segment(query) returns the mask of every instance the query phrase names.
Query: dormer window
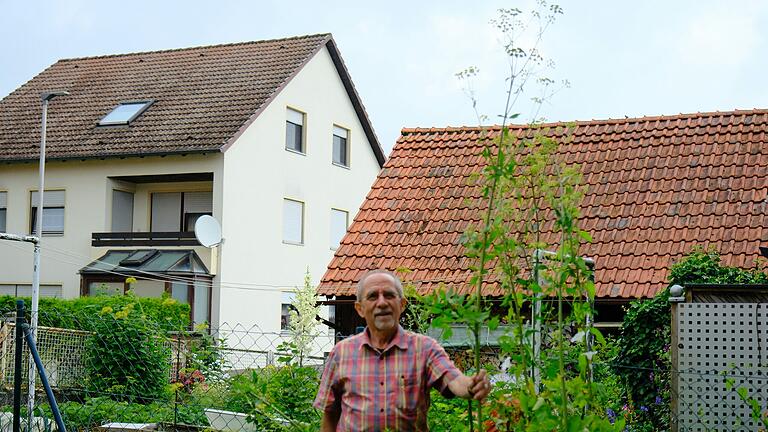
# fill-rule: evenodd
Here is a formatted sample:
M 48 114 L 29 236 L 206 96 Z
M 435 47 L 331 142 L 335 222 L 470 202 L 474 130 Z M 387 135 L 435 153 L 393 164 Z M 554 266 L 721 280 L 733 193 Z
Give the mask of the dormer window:
M 118 105 L 103 118 L 99 121 L 98 126 L 127 125 L 143 113 L 154 101 L 133 101 L 131 102 L 123 102 Z

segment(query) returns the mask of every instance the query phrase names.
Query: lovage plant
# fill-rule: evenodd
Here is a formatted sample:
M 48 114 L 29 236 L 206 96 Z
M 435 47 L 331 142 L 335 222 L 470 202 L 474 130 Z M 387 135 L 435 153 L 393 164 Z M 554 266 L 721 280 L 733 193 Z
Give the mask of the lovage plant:
M 582 191 L 578 169 L 564 163 L 559 156 L 559 148 L 568 143 L 571 130 L 567 127 L 551 129 L 536 123 L 538 108 L 552 94 L 554 81 L 539 74 L 549 65 L 537 48 L 545 30 L 563 10 L 558 6 L 539 1 L 539 8 L 525 18 L 519 9 L 502 10 L 495 23 L 505 36 L 505 48 L 510 64 L 510 74 L 507 78 L 506 100 L 500 128 L 487 129 L 483 137 L 485 165 L 477 180 L 482 196 L 483 215 L 479 225 L 466 233 L 465 244 L 468 256 L 474 259 L 471 296 L 461 296 L 445 291 L 435 293 L 429 300 L 434 325 L 448 329 L 451 323 L 465 323 L 473 335 L 474 366 L 477 371 L 482 367 L 480 333 L 485 326 L 494 331 L 503 320 L 508 330 L 500 340 L 500 348 L 511 364 L 505 383 L 498 383 L 487 408 L 487 418 L 481 405 L 469 405 L 470 431 L 476 426 L 478 430 L 622 430 L 623 421 L 608 417 L 598 402 L 600 389 L 592 380 L 592 364 L 601 335 L 590 326 L 595 292 L 588 262 L 580 257 L 580 245 L 590 237 L 578 227 L 579 207 Z M 531 81 L 540 84 L 541 96 L 533 98 L 535 108 L 531 123 L 522 127 L 509 128 L 506 121 L 519 117 L 511 109 Z M 484 296 L 490 287 L 502 292 L 499 300 L 504 313 L 499 315 Z M 533 46 L 526 48 L 518 43 L 529 28 L 533 31 Z M 478 70 L 471 68 L 459 75 L 470 79 Z M 545 347 L 548 355 L 540 355 Z

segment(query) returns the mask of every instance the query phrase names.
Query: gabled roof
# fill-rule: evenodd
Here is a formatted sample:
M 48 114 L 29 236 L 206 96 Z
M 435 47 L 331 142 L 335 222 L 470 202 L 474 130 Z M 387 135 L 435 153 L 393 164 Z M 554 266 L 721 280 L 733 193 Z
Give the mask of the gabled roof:
M 40 94 L 45 91 L 66 90 L 70 95 L 57 98 L 49 107 L 46 150 L 48 159 L 68 159 L 220 152 L 239 135 L 318 51 L 327 47 L 380 165 L 385 158 L 331 35 L 320 34 L 282 39 L 129 54 L 60 60 L 0 101 L 0 161 L 38 160 L 41 114 Z M 96 127 L 97 123 L 120 102 L 154 100 L 152 105 L 128 127 Z
M 582 255 L 594 259 L 597 297 L 619 299 L 648 297 L 665 287 L 669 266 L 698 245 L 712 245 L 721 253 L 724 264 L 748 268 L 759 255 L 758 247 L 768 241 L 768 110 L 755 110 L 584 122 L 548 124 L 550 131 L 571 126 L 573 139 L 559 149 L 566 162 L 580 165 L 587 191 L 581 207 L 581 227 L 592 235 L 593 242 L 582 247 Z M 481 171 L 481 128 L 466 127 L 437 129 L 404 129 L 324 276 L 318 291 L 322 295 L 354 296 L 354 284 L 365 271 L 376 268 L 412 270 L 403 279 L 414 282 L 423 293 L 443 283 L 462 293 L 468 290 L 470 260 L 465 257 L 461 237 L 469 225 L 478 225 L 483 206 L 478 188 L 470 185 L 470 175 Z M 511 132 L 518 135 L 532 133 L 526 126 L 512 126 Z M 500 291 L 492 285 L 485 294 L 500 295 Z M 499 127 L 490 128 L 491 137 L 499 135 Z

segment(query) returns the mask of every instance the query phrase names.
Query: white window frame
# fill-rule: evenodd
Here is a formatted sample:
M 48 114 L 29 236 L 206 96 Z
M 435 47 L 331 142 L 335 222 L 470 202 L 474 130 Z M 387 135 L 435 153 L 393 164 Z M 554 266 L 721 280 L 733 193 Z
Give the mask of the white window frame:
M 349 213 L 348 211 L 336 208 L 331 208 L 330 214 L 329 233 L 329 242 L 331 250 L 337 250 L 340 245 L 341 241 L 346 234 L 349 227 Z M 338 232 L 334 229 L 336 228 L 335 224 L 334 215 L 338 214 L 343 212 L 345 219 L 345 224 L 344 231 L 339 238 L 337 242 L 336 240 Z
M 283 223 L 282 240 L 284 244 L 299 245 L 304 245 L 305 237 L 305 220 L 306 206 L 304 202 L 299 200 L 288 198 L 283 198 Z M 287 205 L 299 204 L 300 213 L 298 219 L 299 225 L 299 240 L 297 241 L 291 238 L 286 238 L 290 237 L 289 228 L 292 230 L 296 227 L 289 227 L 289 224 L 293 223 L 293 218 L 289 219 L 289 216 L 296 216 L 288 214 L 289 207 Z
M 332 164 L 341 167 L 346 168 L 350 168 L 350 130 L 341 126 L 335 124 L 333 125 L 332 142 Z M 344 140 L 344 146 L 345 156 L 344 161 L 335 161 L 336 139 L 337 137 Z
M 61 236 L 65 234 L 66 220 L 66 191 L 63 189 L 51 189 L 49 190 L 44 190 L 43 197 L 43 218 L 42 216 L 43 225 L 41 232 L 41 236 Z M 62 209 L 61 222 L 61 230 L 46 230 L 45 217 L 46 210 Z M 30 211 L 29 213 L 30 217 L 29 221 L 30 235 L 36 235 L 35 225 L 37 221 L 36 216 L 37 201 L 36 196 L 39 196 L 37 189 L 30 191 Z M 51 195 L 59 192 L 62 194 L 60 199 L 55 199 L 51 200 Z
M 286 117 L 285 138 L 284 142 L 286 150 L 298 154 L 306 155 L 307 151 L 306 136 L 306 129 L 307 117 L 306 113 L 291 107 L 286 107 Z M 289 124 L 301 127 L 300 140 L 300 148 L 297 149 L 289 147 L 288 142 L 289 137 L 288 132 L 288 128 Z
M 104 127 L 105 126 L 126 126 L 128 125 L 142 115 L 154 102 L 153 100 L 138 100 L 134 101 L 126 101 L 120 102 L 98 122 L 98 126 Z M 130 114 L 127 118 L 115 119 L 109 120 L 112 115 L 123 107 L 128 105 L 137 107 L 136 110 Z

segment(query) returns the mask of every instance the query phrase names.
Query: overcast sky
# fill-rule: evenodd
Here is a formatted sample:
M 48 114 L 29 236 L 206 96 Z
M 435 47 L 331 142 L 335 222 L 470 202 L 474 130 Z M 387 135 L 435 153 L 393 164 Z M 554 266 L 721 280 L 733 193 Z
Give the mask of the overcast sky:
M 0 0 L 0 98 L 5 96 L 59 59 L 248 41 L 327 32 L 332 32 L 385 151 L 389 152 L 403 127 L 477 125 L 476 115 L 455 74 L 470 65 L 480 68 L 480 75 L 474 82 L 479 112 L 492 120 L 503 109 L 506 60 L 498 42 L 498 35 L 489 23 L 499 7 L 530 7 L 531 1 L 376 1 L 156 1 L 34 1 Z M 583 1 L 567 0 L 560 3 L 565 12 L 545 36 L 544 53 L 557 63 L 552 78 L 569 80 L 572 86 L 558 93 L 540 112 L 550 121 L 567 121 L 768 107 L 768 86 L 765 81 L 768 58 L 768 1 Z

